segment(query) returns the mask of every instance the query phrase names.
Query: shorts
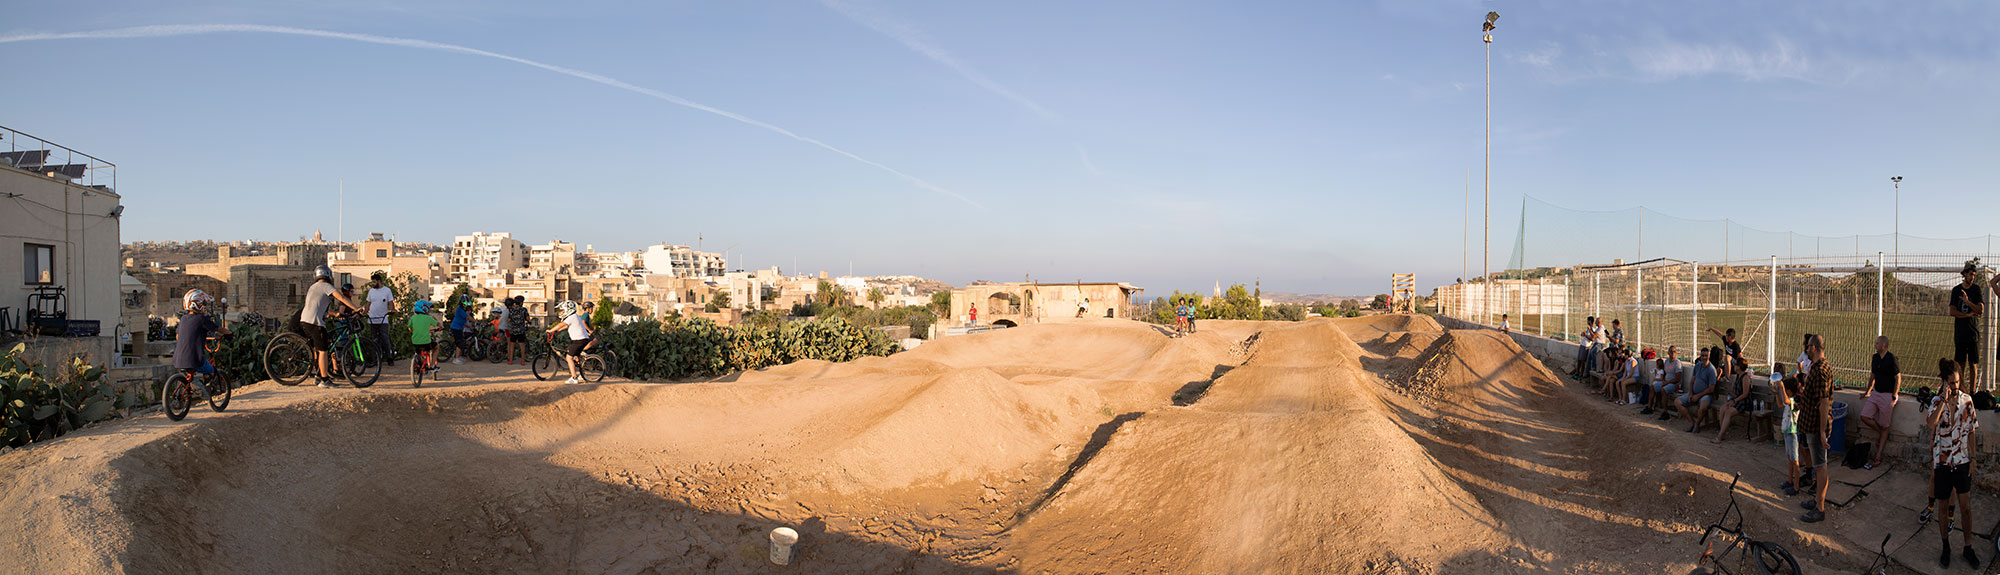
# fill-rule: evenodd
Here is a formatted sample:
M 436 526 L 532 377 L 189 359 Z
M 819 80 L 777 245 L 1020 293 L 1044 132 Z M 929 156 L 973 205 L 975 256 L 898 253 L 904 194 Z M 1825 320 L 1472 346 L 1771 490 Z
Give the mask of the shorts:
M 324 327 L 320 325 L 307 323 L 301 323 L 299 327 L 301 332 L 309 341 L 314 351 L 325 351 L 329 346 L 327 335 Z
M 582 340 L 573 340 L 568 345 L 567 354 L 570 356 L 577 356 L 582 353 L 591 340 L 587 338 Z
M 1784 436 L 1785 453 L 1787 454 L 1787 460 L 1794 465 L 1800 463 L 1799 451 L 1798 447 L 1799 441 L 1797 433 L 1785 433 Z
M 1977 330 L 1954 327 L 1954 354 L 1953 359 L 1964 365 L 1979 365 L 1978 340 Z
M 1828 458 L 1826 439 L 1817 433 L 1802 432 L 1800 436 L 1806 450 L 1806 454 L 1801 460 L 1801 464 L 1811 467 L 1823 467 L 1827 464 Z
M 521 332 L 508 332 L 508 340 L 515 343 L 526 343 L 526 334 Z
M 1889 427 L 1893 419 L 1894 408 L 1897 401 L 1896 393 L 1872 393 L 1866 400 L 1861 411 L 1861 418 L 1873 420 L 1882 427 Z
M 1934 466 L 1932 499 L 1944 500 L 1955 493 L 1965 493 L 1969 494 L 1971 485 L 1970 470 L 1970 463 L 1951 466 L 1940 465 Z
M 1697 408 L 1695 400 L 1690 395 L 1683 394 L 1680 399 L 1680 405 L 1689 408 Z M 1714 396 L 1703 396 L 1699 401 L 1699 409 L 1706 409 L 1710 404 Z
M 1739 413 L 1751 413 L 1754 409 L 1754 403 L 1751 397 L 1746 396 L 1736 399 L 1731 405 L 1732 409 Z
M 1654 392 L 1669 396 L 1673 396 L 1677 394 L 1679 390 L 1676 384 L 1669 383 L 1663 384 L 1655 381 L 1651 386 Z
M 430 342 L 432 343 L 416 344 L 415 343 L 414 348 L 416 352 L 433 352 L 436 348 L 436 342 Z

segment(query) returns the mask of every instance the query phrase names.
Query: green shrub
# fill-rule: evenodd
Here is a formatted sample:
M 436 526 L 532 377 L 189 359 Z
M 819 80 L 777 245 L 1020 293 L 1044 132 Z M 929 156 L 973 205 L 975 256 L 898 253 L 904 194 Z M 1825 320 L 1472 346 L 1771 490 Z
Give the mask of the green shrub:
M 675 379 L 718 376 L 733 371 L 757 369 L 807 359 L 841 362 L 869 356 L 887 356 L 898 349 L 898 344 L 879 331 L 860 327 L 839 317 L 791 322 L 776 326 L 749 324 L 725 328 L 703 318 L 688 320 L 670 318 L 664 322 L 646 319 L 608 327 L 595 334 L 601 344 L 618 355 L 618 376 L 634 380 Z
M 18 344 L 0 358 L 0 428 L 6 445 L 15 446 L 52 439 L 89 424 L 116 416 L 114 410 L 128 408 L 138 399 L 135 393 L 115 395 L 111 383 L 102 381 L 104 369 L 75 358 L 65 371 L 50 377 L 45 366 L 34 364 L 25 358 L 26 344 Z

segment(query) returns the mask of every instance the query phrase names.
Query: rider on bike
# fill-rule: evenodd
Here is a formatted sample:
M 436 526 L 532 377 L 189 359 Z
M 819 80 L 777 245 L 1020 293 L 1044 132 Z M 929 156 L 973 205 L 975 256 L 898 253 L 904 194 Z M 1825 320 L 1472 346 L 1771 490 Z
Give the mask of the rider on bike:
M 570 339 L 566 354 L 571 376 L 565 383 L 575 384 L 583 382 L 579 368 L 580 355 L 594 346 L 586 317 L 578 313 L 578 305 L 573 301 L 565 300 L 557 303 L 557 312 L 563 319 L 545 332 L 545 337 L 551 337 L 559 330 L 567 329 Z
M 438 370 L 434 356 L 424 354 L 435 351 L 436 344 L 433 340 L 432 333 L 437 327 L 437 321 L 431 314 L 431 301 L 420 299 L 413 304 L 414 312 L 407 321 L 410 332 L 410 341 L 414 348 L 414 361 L 426 361 L 422 368 L 434 372 Z
M 315 270 L 316 281 L 306 294 L 304 308 L 300 315 L 300 328 L 311 344 L 317 367 L 318 385 L 322 387 L 334 387 L 328 368 L 330 355 L 328 351 L 329 342 L 325 327 L 325 321 L 333 303 L 337 301 L 350 310 L 358 311 L 362 308 L 334 287 L 332 270 L 327 265 L 320 265 Z
M 182 297 L 185 314 L 180 319 L 175 348 L 174 367 L 179 370 L 196 372 L 203 375 L 213 374 L 216 370 L 209 358 L 205 357 L 205 341 L 211 331 L 224 335 L 231 333 L 208 315 L 214 298 L 199 289 L 191 289 Z

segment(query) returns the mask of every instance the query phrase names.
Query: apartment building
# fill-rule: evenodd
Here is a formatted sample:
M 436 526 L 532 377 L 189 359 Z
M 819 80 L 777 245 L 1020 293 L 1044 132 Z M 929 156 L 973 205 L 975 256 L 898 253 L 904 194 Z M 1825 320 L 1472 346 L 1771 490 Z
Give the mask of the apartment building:
M 113 338 L 122 320 L 120 256 L 121 196 L 113 190 L 114 166 L 90 156 L 0 126 L 0 139 L 6 139 L 8 152 L 0 152 L 0 316 L 8 323 L 3 328 L 28 330 L 60 337 L 60 347 L 74 348 L 102 363 L 112 358 Z M 38 321 L 29 323 L 31 311 Z
M 698 251 L 689 246 L 668 244 L 664 243 L 647 247 L 640 261 L 647 273 L 655 275 L 670 275 L 682 278 L 695 278 L 719 276 L 726 273 L 726 262 L 720 254 Z
M 456 236 L 452 245 L 449 275 L 454 281 L 470 281 L 479 276 L 501 274 L 525 267 L 529 258 L 529 247 L 506 232 L 488 233 L 476 232 L 472 235 Z

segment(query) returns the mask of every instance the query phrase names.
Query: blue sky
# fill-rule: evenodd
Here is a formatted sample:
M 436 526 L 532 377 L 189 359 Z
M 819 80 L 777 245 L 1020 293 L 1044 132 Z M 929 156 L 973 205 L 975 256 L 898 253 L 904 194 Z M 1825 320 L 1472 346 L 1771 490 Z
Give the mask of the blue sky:
M 920 274 L 959 284 L 975 279 L 1114 280 L 1139 283 L 1152 295 L 1260 279 L 1270 291 L 1382 293 L 1391 272 L 1416 272 L 1424 289 L 1459 277 L 1467 170 L 1477 203 L 1482 156 L 1484 70 L 1477 23 L 1489 9 L 1502 12 L 1493 52 L 1493 265 L 1507 263 L 1524 193 L 1561 206 L 1612 209 L 1642 204 L 1682 217 L 1731 218 L 1763 229 L 1829 235 L 1888 233 L 1889 175 L 1904 174 L 1905 233 L 1938 237 L 1985 235 L 2000 204 L 2000 4 L 1987 2 L 1867 3 L 1607 2 L 1017 2 L 990 4 L 870 1 L 564 3 L 368 2 L 72 2 L 11 6 L 0 30 L 0 54 L 20 72 L 0 86 L 0 123 L 118 162 L 126 239 L 287 239 L 337 227 L 335 188 L 345 181 L 349 239 L 374 230 L 437 243 L 478 229 L 627 250 L 662 241 L 731 249 L 740 267 Z M 1478 273 L 1478 219 L 1475 210 L 1471 268 Z

